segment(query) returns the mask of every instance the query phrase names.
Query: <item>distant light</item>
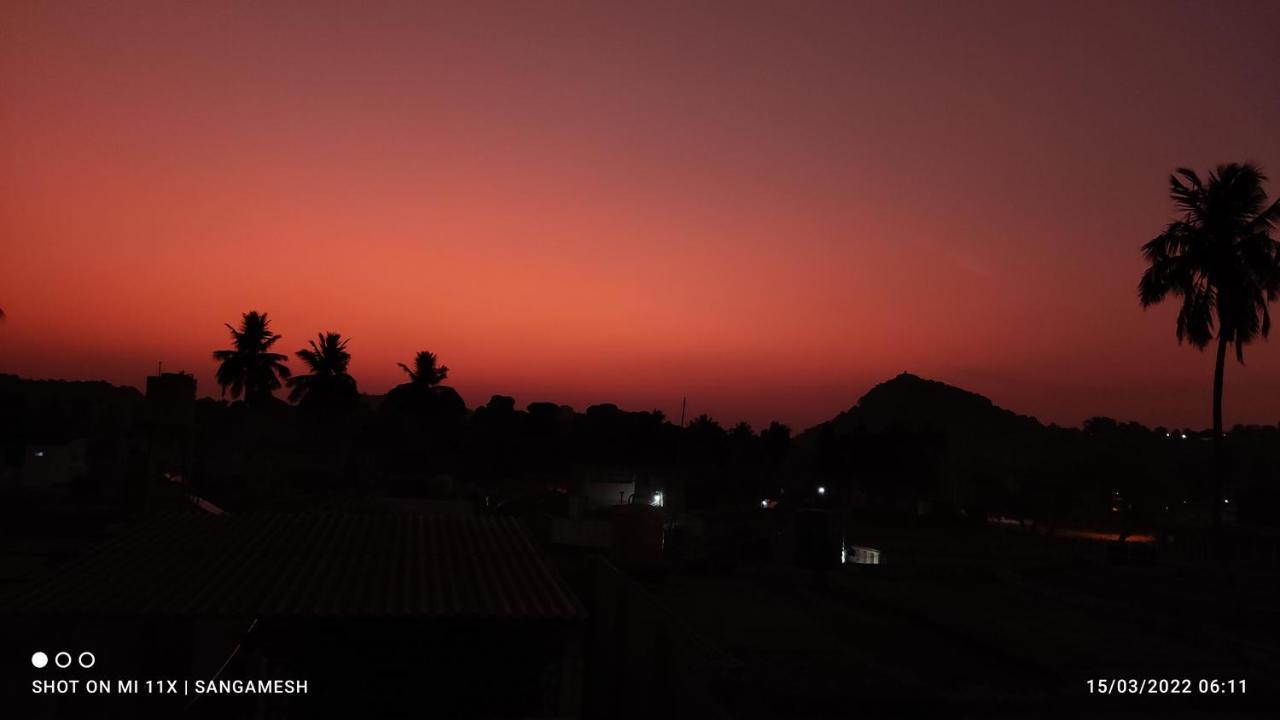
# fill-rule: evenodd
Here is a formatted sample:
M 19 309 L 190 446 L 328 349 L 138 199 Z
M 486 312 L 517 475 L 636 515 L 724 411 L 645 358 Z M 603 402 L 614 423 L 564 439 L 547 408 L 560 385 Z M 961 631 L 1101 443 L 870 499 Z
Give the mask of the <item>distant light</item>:
M 825 495 L 826 490 L 824 486 L 818 486 L 817 491 L 818 495 Z
M 1229 499 L 1225 499 L 1223 500 L 1224 504 L 1229 504 Z
M 769 505 L 769 501 L 766 499 L 761 499 L 760 504 L 761 508 L 768 509 Z
M 654 507 L 663 507 L 664 501 L 664 496 L 662 492 L 655 492 L 651 504 Z
M 1181 433 L 1181 439 L 1187 439 L 1187 434 L 1185 433 Z
M 1171 437 L 1171 433 L 1169 432 L 1165 432 L 1165 436 L 1166 438 Z
M 44 451 L 37 451 L 34 453 L 35 457 L 44 457 L 45 453 Z

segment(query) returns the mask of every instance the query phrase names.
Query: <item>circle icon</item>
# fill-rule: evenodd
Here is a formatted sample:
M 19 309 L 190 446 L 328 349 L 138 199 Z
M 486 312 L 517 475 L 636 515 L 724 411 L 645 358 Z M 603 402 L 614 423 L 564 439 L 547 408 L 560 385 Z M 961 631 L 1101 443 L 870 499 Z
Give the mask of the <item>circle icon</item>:
M 85 669 L 92 668 L 96 662 L 96 658 L 92 652 L 84 651 L 78 657 L 78 662 L 81 667 Z M 88 659 L 86 663 L 86 655 Z
M 63 651 L 56 653 L 54 660 L 55 664 L 58 668 L 65 669 L 71 666 L 72 660 L 70 653 Z
M 49 661 L 48 655 L 41 651 L 37 651 L 32 655 L 31 660 L 33 666 L 38 669 L 46 667 Z

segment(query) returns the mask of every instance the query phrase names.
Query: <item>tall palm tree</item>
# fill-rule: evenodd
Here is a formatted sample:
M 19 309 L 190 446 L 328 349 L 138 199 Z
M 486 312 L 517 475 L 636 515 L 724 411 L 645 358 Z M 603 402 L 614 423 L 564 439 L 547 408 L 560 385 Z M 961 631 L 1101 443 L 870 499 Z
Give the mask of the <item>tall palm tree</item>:
M 358 395 L 356 381 L 347 371 L 351 356 L 346 347 L 350 339 L 343 339 L 339 332 L 318 333 L 317 340 L 308 341 L 310 347 L 298 350 L 295 354 L 311 372 L 307 374 L 290 377 L 286 383 L 291 389 L 289 401 L 301 403 L 330 403 L 345 398 L 354 398 Z
M 398 363 L 399 367 L 409 376 L 411 384 L 424 387 L 431 387 L 439 384 L 446 378 L 449 370 L 447 366 L 438 365 L 438 359 L 435 354 L 427 351 L 420 351 L 415 357 L 413 369 L 403 363 Z
M 225 397 L 229 388 L 232 398 L 239 398 L 243 394 L 245 402 L 258 403 L 271 397 L 272 392 L 281 387 L 281 379 L 290 377 L 290 371 L 285 362 L 288 358 L 282 354 L 271 352 L 270 348 L 282 337 L 270 330 L 268 314 L 251 311 L 243 315 L 239 329 L 227 324 L 233 341 L 233 348 L 214 351 L 213 358 L 219 362 L 216 378 Z
M 1225 357 L 1229 345 L 1234 345 L 1237 361 L 1243 364 L 1244 346 L 1259 336 L 1267 337 L 1271 324 L 1267 305 L 1280 295 L 1280 243 L 1270 235 L 1280 217 L 1280 200 L 1268 203 L 1264 189 L 1266 177 L 1255 165 L 1233 163 L 1216 167 L 1205 182 L 1192 170 L 1180 167 L 1170 178 L 1170 197 L 1182 216 L 1169 224 L 1164 232 L 1144 245 L 1141 251 L 1149 264 L 1138 285 L 1139 298 L 1144 309 L 1162 301 L 1171 293 L 1182 300 L 1176 323 L 1176 337 L 1202 350 L 1217 336 L 1217 350 L 1213 389 L 1213 427 L 1217 470 L 1215 474 L 1215 518 L 1219 517 L 1223 496 L 1222 442 L 1223 438 L 1222 401 Z

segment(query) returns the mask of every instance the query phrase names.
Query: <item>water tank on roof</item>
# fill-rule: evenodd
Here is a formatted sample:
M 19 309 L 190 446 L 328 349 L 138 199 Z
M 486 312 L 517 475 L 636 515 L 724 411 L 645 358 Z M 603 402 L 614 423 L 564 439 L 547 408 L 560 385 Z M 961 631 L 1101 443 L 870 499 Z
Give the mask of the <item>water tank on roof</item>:
M 196 394 L 196 380 L 191 374 L 180 373 L 161 373 L 156 376 L 149 376 L 146 381 L 145 416 L 148 422 L 159 425 L 188 426 L 194 424 L 194 413 Z

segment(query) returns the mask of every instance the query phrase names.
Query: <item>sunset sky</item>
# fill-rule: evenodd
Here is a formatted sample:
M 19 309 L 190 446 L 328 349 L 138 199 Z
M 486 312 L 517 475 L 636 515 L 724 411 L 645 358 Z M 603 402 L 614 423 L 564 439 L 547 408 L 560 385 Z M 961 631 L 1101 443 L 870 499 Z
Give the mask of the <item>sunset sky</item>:
M 677 415 L 685 394 L 692 414 L 806 427 L 848 407 L 873 384 L 905 370 L 979 391 L 1005 407 L 1067 425 L 1097 414 L 1171 425 L 1208 426 L 1213 355 L 1175 344 L 1173 305 L 1144 313 L 1136 301 L 1141 246 L 1172 217 L 1165 179 L 1172 168 L 1251 160 L 1280 178 L 1280 2 L 921 3 L 795 2 L 232 3 L 6 2 L 0 5 L 0 309 L 0 372 L 139 385 L 157 366 L 196 373 L 202 394 L 217 394 L 210 351 L 228 344 L 224 325 L 251 308 L 268 312 L 290 353 L 323 329 L 351 335 L 352 371 L 366 392 L 383 392 L 404 378 L 394 364 L 428 348 L 452 368 L 450 381 L 473 407 L 495 393 L 578 406 L 605 401 Z M 1280 337 L 1227 368 L 1226 423 L 1280 421 Z

